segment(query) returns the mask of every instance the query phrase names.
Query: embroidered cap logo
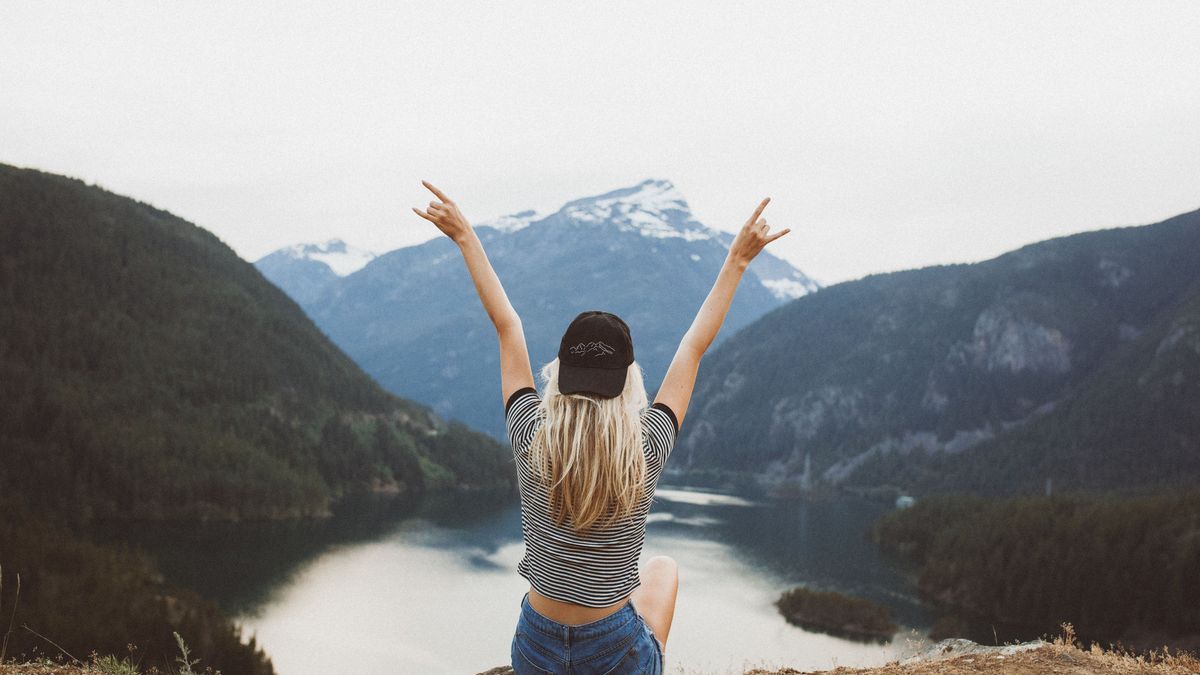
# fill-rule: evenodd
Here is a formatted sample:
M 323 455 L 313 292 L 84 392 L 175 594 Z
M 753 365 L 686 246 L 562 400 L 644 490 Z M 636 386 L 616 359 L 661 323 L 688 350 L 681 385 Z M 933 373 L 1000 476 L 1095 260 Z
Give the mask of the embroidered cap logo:
M 569 352 L 574 355 L 583 356 L 598 357 L 607 356 L 615 353 L 615 349 L 602 341 L 594 341 L 585 343 L 581 342 L 569 348 Z

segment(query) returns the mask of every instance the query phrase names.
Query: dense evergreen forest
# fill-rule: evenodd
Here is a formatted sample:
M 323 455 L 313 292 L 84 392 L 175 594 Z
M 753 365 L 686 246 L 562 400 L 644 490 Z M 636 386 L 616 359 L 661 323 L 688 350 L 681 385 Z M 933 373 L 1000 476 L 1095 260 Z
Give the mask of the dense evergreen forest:
M 298 306 L 212 234 L 166 212 L 73 179 L 0 166 L 0 404 L 0 490 L 23 495 L 37 511 L 62 513 L 80 521 L 95 518 L 156 518 L 234 519 L 322 514 L 337 494 L 375 489 L 416 490 L 429 486 L 505 487 L 510 481 L 506 452 L 497 442 L 436 418 L 426 407 L 388 395 L 320 332 Z
M 1200 492 L 1193 491 L 1125 499 L 1095 496 L 993 500 L 977 497 L 934 497 L 890 514 L 878 523 L 873 536 L 883 549 L 915 565 L 921 594 L 967 626 L 982 628 L 974 638 L 992 641 L 994 626 L 1002 639 L 1029 639 L 1042 634 L 1057 634 L 1061 623 L 1070 621 L 1083 639 L 1156 649 L 1166 644 L 1194 646 L 1200 633 Z
M 270 662 L 252 645 L 241 644 L 235 628 L 212 604 L 183 589 L 170 589 L 145 556 L 86 543 L 72 535 L 72 526 L 97 519 L 227 520 L 321 516 L 341 494 L 375 491 L 410 492 L 447 488 L 511 490 L 510 454 L 493 439 L 437 417 L 427 407 L 387 394 L 321 333 L 296 304 L 212 234 L 169 213 L 70 178 L 0 164 L 0 566 L 3 576 L 0 610 L 15 621 L 8 656 L 26 653 L 36 644 L 53 655 L 56 649 L 23 628 L 25 624 L 80 657 L 91 652 L 123 654 L 127 643 L 137 645 L 144 665 L 170 665 L 176 651 L 170 631 L 179 630 L 203 663 L 231 675 L 270 673 Z

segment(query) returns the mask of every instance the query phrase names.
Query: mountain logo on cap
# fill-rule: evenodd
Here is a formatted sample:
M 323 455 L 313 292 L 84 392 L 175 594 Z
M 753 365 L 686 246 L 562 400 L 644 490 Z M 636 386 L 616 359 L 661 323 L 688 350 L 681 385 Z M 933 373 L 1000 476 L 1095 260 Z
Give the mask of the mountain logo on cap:
M 569 352 L 574 355 L 581 356 L 599 357 L 611 355 L 615 353 L 615 349 L 602 341 L 593 341 L 585 343 L 582 342 L 570 347 Z

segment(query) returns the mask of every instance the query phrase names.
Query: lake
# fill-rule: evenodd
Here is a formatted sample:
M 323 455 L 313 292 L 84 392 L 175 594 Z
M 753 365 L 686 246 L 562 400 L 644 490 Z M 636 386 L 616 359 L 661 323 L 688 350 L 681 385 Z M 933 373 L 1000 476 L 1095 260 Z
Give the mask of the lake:
M 96 533 L 100 539 L 129 541 L 150 551 L 169 580 L 192 588 L 214 600 L 259 640 L 282 675 L 353 673 L 474 673 L 508 663 L 509 645 L 527 583 L 514 571 L 522 553 L 519 505 L 514 497 L 460 494 L 419 498 L 359 498 L 340 502 L 332 518 L 312 522 L 111 527 Z M 891 505 L 845 495 L 821 501 L 761 501 L 685 488 L 660 486 L 650 515 L 643 559 L 664 553 L 679 562 L 680 582 L 676 616 L 667 649 L 667 673 L 741 673 L 752 666 L 811 669 L 882 664 L 918 649 L 930 620 L 898 571 L 878 555 L 865 532 Z M 889 606 L 903 630 L 891 644 L 860 643 L 803 630 L 785 622 L 772 604 L 783 590 L 803 584 L 864 597 Z

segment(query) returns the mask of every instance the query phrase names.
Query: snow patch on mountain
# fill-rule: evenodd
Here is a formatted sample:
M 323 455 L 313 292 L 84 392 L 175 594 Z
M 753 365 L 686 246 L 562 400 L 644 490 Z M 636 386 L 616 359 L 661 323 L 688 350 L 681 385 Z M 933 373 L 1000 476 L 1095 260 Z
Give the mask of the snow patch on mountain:
M 334 238 L 320 243 L 297 244 L 280 250 L 283 254 L 295 259 L 306 259 L 323 263 L 339 276 L 346 276 L 362 268 L 377 256 L 377 253 L 347 245 L 343 240 Z
M 786 261 L 771 254 L 770 250 L 764 250 L 751 265 L 750 269 L 763 285 L 779 300 L 792 300 L 816 291 L 820 288 L 820 284 L 809 277 Z M 732 233 L 720 231 L 716 233 L 716 239 L 728 249 L 735 237 Z
M 805 277 L 801 278 L 777 278 L 773 279 L 763 278 L 760 274 L 760 282 L 777 298 L 787 300 L 798 298 L 816 290 L 816 284 Z
M 615 190 L 597 196 L 579 199 L 568 203 L 558 212 L 565 218 L 581 222 L 613 225 L 620 231 L 635 231 L 642 236 L 654 239 L 678 238 L 688 242 L 713 239 L 728 248 L 734 234 L 709 228 L 694 219 L 686 199 L 671 181 L 664 179 L 647 179 L 634 186 Z M 779 258 L 767 253 L 756 260 L 753 267 L 754 273 L 773 296 L 781 300 L 792 300 L 817 290 L 820 285 Z
M 634 231 L 648 238 L 681 238 L 688 242 L 713 238 L 713 232 L 701 224 L 691 219 L 690 210 L 685 199 L 673 183 L 664 179 L 648 179 L 632 187 L 619 189 L 597 196 L 577 200 L 567 203 L 560 211 L 560 215 L 572 220 L 589 223 L 610 223 L 622 231 Z
M 535 210 L 530 209 L 515 213 L 501 216 L 490 220 L 479 223 L 476 227 L 490 227 L 503 232 L 509 233 L 518 231 L 527 227 L 532 223 L 545 217 L 544 215 Z

